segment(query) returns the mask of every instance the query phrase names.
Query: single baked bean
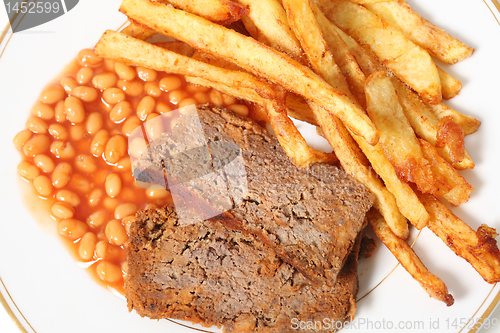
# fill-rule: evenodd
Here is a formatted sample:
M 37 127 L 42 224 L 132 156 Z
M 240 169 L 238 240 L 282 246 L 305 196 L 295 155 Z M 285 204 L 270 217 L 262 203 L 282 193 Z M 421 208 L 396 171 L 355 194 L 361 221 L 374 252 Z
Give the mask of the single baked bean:
M 116 167 L 118 170 L 123 171 L 130 170 L 131 168 L 130 156 L 126 156 L 122 158 L 117 162 Z
M 204 92 L 197 92 L 196 94 L 195 92 L 194 98 L 196 99 L 199 104 L 206 104 L 210 102 L 210 99 L 208 95 Z
M 126 118 L 132 114 L 132 108 L 129 102 L 125 101 L 122 101 L 115 105 L 111 111 L 109 115 L 110 120 L 114 122 L 115 123 L 119 123 L 123 122 Z
M 108 131 L 104 129 L 100 129 L 96 134 L 92 140 L 90 146 L 90 151 L 93 155 L 97 157 L 101 156 L 105 149 L 106 145 L 108 141 L 109 135 Z
M 63 125 L 57 124 L 51 124 L 48 129 L 49 134 L 54 138 L 57 140 L 66 140 L 68 137 L 68 133 L 66 129 Z
M 214 89 L 212 89 L 209 94 L 210 102 L 216 106 L 221 106 L 224 104 L 224 100 L 221 92 L 218 91 Z
M 82 67 L 77 73 L 76 76 L 76 80 L 79 84 L 84 85 L 90 82 L 91 82 L 92 79 L 94 75 L 94 71 L 90 68 L 86 67 Z
M 160 138 L 164 130 L 163 121 L 161 117 L 159 117 L 159 115 L 155 113 L 151 113 L 147 118 L 145 124 L 144 122 L 144 126 L 148 140 L 152 141 L 158 138 Z
M 145 120 L 148 114 L 154 111 L 155 106 L 156 102 L 154 98 L 150 96 L 144 96 L 139 102 L 137 106 L 137 116 L 143 121 Z
M 155 81 L 157 77 L 157 73 L 155 70 L 139 66 L 136 69 L 137 74 L 140 79 L 146 82 L 148 82 Z
M 167 92 L 168 92 L 179 89 L 182 85 L 182 82 L 180 78 L 174 75 L 168 75 L 161 79 L 159 83 L 159 87 L 162 91 Z
M 161 101 L 157 103 L 156 106 L 155 110 L 160 114 L 165 114 L 171 111 L 172 111 L 172 109 L 169 105 Z
M 122 127 L 122 133 L 128 137 L 129 136 L 137 129 L 141 126 L 142 122 L 141 121 L 138 117 L 134 116 L 132 116 L 125 120 L 125 121 Z
M 67 94 L 70 94 L 74 88 L 78 87 L 78 83 L 74 78 L 67 76 L 69 77 L 65 77 L 61 78 L 60 82 L 59 82 Z
M 121 249 L 118 247 L 110 244 L 106 241 L 99 241 L 96 245 L 95 252 L 97 260 L 98 259 L 110 260 L 111 261 L 115 260 L 120 257 L 120 255 Z
M 54 161 L 51 158 L 44 154 L 38 154 L 33 159 L 35 163 L 38 168 L 45 173 L 49 173 L 53 171 L 55 167 Z
M 71 95 L 78 98 L 84 102 L 92 102 L 96 100 L 98 96 L 97 90 L 95 88 L 87 86 L 80 86 L 76 87 L 72 90 Z
M 106 177 L 105 184 L 105 188 L 106 192 L 109 197 L 116 197 L 121 192 L 122 186 L 122 181 L 120 177 L 115 173 L 111 173 Z
M 234 104 L 227 107 L 228 109 L 242 116 L 247 117 L 249 114 L 249 110 L 247 106 L 242 104 Z
M 119 205 L 118 205 L 115 210 L 114 217 L 117 219 L 121 219 L 129 215 L 131 215 L 135 214 L 137 210 L 137 206 L 135 204 L 131 203 L 124 203 Z
M 109 104 L 116 104 L 125 99 L 125 93 L 120 89 L 115 87 L 111 87 L 104 90 L 103 95 L 102 95 L 105 102 Z
M 103 225 L 108 217 L 108 214 L 106 210 L 102 209 L 102 210 L 95 211 L 95 212 L 89 215 L 86 221 L 88 225 L 92 228 L 98 228 Z
M 55 188 L 61 188 L 67 185 L 69 182 L 71 178 L 72 168 L 70 164 L 65 162 L 58 164 L 55 168 L 52 174 L 52 183 Z
M 94 189 L 89 195 L 88 198 L 88 202 L 91 207 L 95 207 L 99 203 L 101 199 L 103 194 L 102 190 L 98 189 Z
M 188 93 L 183 90 L 174 90 L 169 93 L 169 100 L 171 104 L 177 105 L 185 99 L 189 97 Z
M 115 62 L 114 67 L 116 74 L 121 78 L 129 81 L 134 79 L 136 75 L 136 71 L 131 67 L 125 64 L 119 62 Z
M 112 263 L 105 261 L 101 261 L 96 265 L 96 270 L 97 274 L 101 280 L 112 283 L 120 281 L 122 278 L 122 273 L 120 267 Z
M 105 72 L 95 75 L 92 79 L 92 83 L 95 88 L 102 90 L 104 90 L 115 86 L 117 81 L 117 77 L 115 73 L 111 72 Z
M 73 189 L 74 190 L 83 194 L 88 194 L 91 190 L 91 186 L 87 178 L 79 174 L 73 174 L 68 185 L 68 187 Z
M 179 108 L 182 108 L 191 105 L 195 105 L 197 104 L 197 100 L 193 98 L 185 98 L 185 99 L 181 101 L 178 105 Z
M 105 228 L 105 234 L 107 239 L 110 244 L 120 246 L 124 244 L 128 237 L 124 228 L 119 220 L 114 219 L 108 222 Z
M 77 60 L 78 64 L 83 67 L 87 67 L 94 68 L 100 66 L 103 60 L 103 59 L 98 56 L 90 49 L 83 49 L 78 53 Z
M 129 81 L 121 79 L 117 81 L 117 87 L 121 89 L 127 95 L 132 97 L 136 97 L 142 94 L 144 90 L 144 87 L 142 83 L 138 81 Z
M 231 105 L 236 103 L 236 98 L 232 96 L 226 94 L 222 94 L 223 99 L 225 107 L 226 106 Z
M 170 194 L 170 192 L 164 189 L 146 189 L 146 194 L 148 198 L 153 199 L 160 199 L 168 197 Z
M 38 154 L 43 153 L 49 148 L 50 142 L 50 141 L 47 135 L 41 134 L 34 134 L 24 145 L 23 147 L 23 151 L 27 157 L 33 157 Z
M 19 150 L 21 150 L 26 142 L 31 138 L 33 134 L 30 130 L 26 129 L 17 133 L 14 138 L 13 141 L 14 146 Z
M 162 91 L 160 89 L 156 83 L 152 82 L 147 82 L 144 86 L 144 90 L 146 93 L 147 94 L 153 97 L 158 97 L 160 96 Z
M 128 264 L 125 260 L 125 262 L 122 262 L 120 266 L 121 270 L 122 270 L 122 274 L 125 275 L 128 273 Z
M 91 260 L 93 257 L 97 241 L 97 239 L 96 235 L 92 232 L 88 232 L 84 234 L 79 242 L 79 246 L 78 251 L 80 258 L 84 260 Z
M 84 121 L 85 119 L 85 110 L 82 101 L 76 97 L 72 96 L 70 96 L 65 99 L 64 104 L 64 111 L 68 120 L 73 123 L 80 123 Z
M 129 149 L 131 155 L 136 158 L 140 158 L 142 155 L 145 150 L 146 152 L 147 147 L 147 143 L 146 143 L 145 139 L 138 137 L 139 138 L 135 138 L 130 142 Z
M 54 109 L 54 116 L 56 120 L 58 123 L 62 123 L 66 121 L 66 115 L 64 111 L 64 101 L 61 101 L 57 103 Z
M 43 175 L 40 175 L 33 180 L 33 185 L 35 189 L 41 196 L 45 197 L 49 197 L 53 191 L 53 187 L 51 181 L 47 176 Z
M 104 66 L 106 69 L 106 70 L 110 71 L 114 71 L 114 63 L 116 63 L 112 60 L 108 59 L 104 59 Z
M 33 115 L 40 118 L 45 120 L 49 120 L 53 118 L 54 116 L 54 108 L 51 106 L 43 103 L 37 102 L 33 107 L 31 111 Z
M 86 130 L 84 125 L 82 124 L 75 124 L 70 127 L 70 137 L 73 141 L 77 142 L 81 140 L 85 137 L 86 133 Z
M 108 141 L 105 148 L 104 155 L 106 161 L 113 164 L 118 162 L 127 152 L 127 140 L 121 135 L 118 134 L 111 137 Z
M 74 164 L 77 169 L 87 174 L 91 174 L 95 172 L 97 170 L 97 166 L 94 160 L 95 159 L 88 155 L 81 154 L 81 155 L 76 156 Z
M 152 203 L 148 203 L 144 208 L 146 210 L 159 208 L 158 207 L 156 204 Z M 127 218 L 123 218 L 125 219 L 122 219 L 122 223 L 123 225 L 123 220 L 124 220 Z M 133 217 L 132 215 L 131 217 L 135 219 L 134 215 Z
M 73 207 L 77 207 L 81 202 L 81 201 L 78 195 L 73 192 L 69 190 L 61 190 L 56 193 L 56 199 L 63 202 L 67 203 Z
M 27 161 L 23 161 L 18 164 L 17 169 L 19 174 L 23 177 L 30 180 L 33 180 L 40 175 L 40 170 L 34 165 L 31 162 Z
M 87 116 L 86 125 L 86 130 L 88 134 L 93 135 L 97 133 L 103 126 L 103 120 L 102 116 L 100 112 L 92 112 Z
M 47 104 L 51 104 L 56 103 L 61 100 L 64 99 L 65 95 L 65 90 L 60 86 L 49 86 L 43 90 L 39 97 L 39 101 Z
M 57 140 L 59 141 L 54 141 L 50 146 L 50 151 L 56 158 L 65 159 L 70 159 L 74 157 L 75 155 L 75 150 L 71 143 L 72 142 L 65 142 L 61 141 Z
M 75 210 L 72 206 L 67 203 L 61 202 L 57 202 L 52 205 L 51 210 L 52 214 L 56 217 L 63 219 L 73 218 L 75 214 Z
M 105 207 L 106 208 L 110 211 L 115 209 L 118 206 L 119 202 L 116 198 L 106 197 L 103 199 L 103 203 Z
M 204 92 L 208 90 L 206 87 L 205 87 L 190 83 L 189 83 L 185 86 L 185 90 L 191 94 L 194 94 L 198 92 Z
M 131 215 L 130 216 L 124 217 L 121 221 L 122 225 L 123 225 L 128 236 L 130 236 L 130 228 L 132 224 L 135 220 L 135 216 Z M 156 206 L 154 207 L 150 207 L 152 208 L 156 208 Z M 147 207 L 144 209 L 148 209 Z
M 76 219 L 71 218 L 69 219 L 64 219 L 59 222 L 58 227 L 59 233 L 64 236 L 72 240 L 76 240 L 82 237 L 86 232 L 88 228 L 85 223 Z

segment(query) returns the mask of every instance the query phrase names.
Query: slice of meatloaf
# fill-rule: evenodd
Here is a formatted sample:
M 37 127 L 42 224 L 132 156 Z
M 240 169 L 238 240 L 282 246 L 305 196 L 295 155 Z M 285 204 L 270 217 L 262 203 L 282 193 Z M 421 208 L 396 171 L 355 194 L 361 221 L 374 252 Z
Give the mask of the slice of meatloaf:
M 208 147 L 213 143 L 234 143 L 240 147 L 246 173 L 247 187 L 245 194 L 240 202 L 228 211 L 234 219 L 219 219 L 229 228 L 254 235 L 273 248 L 280 258 L 300 271 L 316 285 L 326 284 L 332 286 L 363 225 L 365 214 L 372 205 L 373 197 L 363 186 L 348 177 L 341 167 L 332 165 L 318 164 L 306 169 L 295 166 L 286 155 L 276 139 L 255 122 L 239 116 L 228 110 L 206 106 L 198 106 L 198 115 Z M 152 142 L 141 160 L 141 170 L 135 170 L 136 175 L 148 169 L 159 170 L 171 161 L 172 151 L 179 151 L 178 146 L 173 144 L 170 133 L 165 133 L 162 137 Z M 196 195 L 203 196 L 204 192 L 210 192 L 200 184 L 189 189 Z M 181 128 L 180 133 L 187 137 L 191 136 L 192 128 Z M 193 169 L 194 162 L 182 169 L 183 175 Z M 202 166 L 203 174 L 207 168 Z
M 128 271 L 125 282 L 126 294 L 129 310 L 134 310 L 140 315 L 154 319 L 169 318 L 184 320 L 208 326 L 223 326 L 223 332 L 296 332 L 298 327 L 307 328 L 300 332 L 332 332 L 341 327 L 344 322 L 352 320 L 355 310 L 355 297 L 358 287 L 357 274 L 358 240 L 350 254 L 333 287 L 316 287 L 292 266 L 282 261 L 271 248 L 253 236 L 230 230 L 219 223 L 206 221 L 186 226 L 179 226 L 175 210 L 171 207 L 139 211 L 131 228 L 131 234 L 127 248 Z

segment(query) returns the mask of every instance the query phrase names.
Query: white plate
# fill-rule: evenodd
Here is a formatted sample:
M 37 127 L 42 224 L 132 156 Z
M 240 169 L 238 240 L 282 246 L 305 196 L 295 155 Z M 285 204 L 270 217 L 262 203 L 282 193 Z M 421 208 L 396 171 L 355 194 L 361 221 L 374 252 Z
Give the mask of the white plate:
M 128 312 L 124 299 L 97 285 L 67 252 L 55 231 L 54 222 L 39 223 L 30 215 L 34 202 L 28 202 L 29 210 L 22 202 L 16 169 L 20 156 L 11 143 L 14 135 L 23 128 L 29 112 L 43 86 L 56 76 L 81 48 L 93 46 L 105 29 L 118 29 L 127 19 L 117 11 L 121 0 L 86 0 L 79 3 L 74 9 L 58 19 L 24 32 L 5 35 L 0 45 L 0 107 L 2 118 L 0 125 L 0 145 L 3 158 L 0 164 L 0 211 L 2 215 L 0 226 L 0 300 L 23 331 L 40 333 L 59 332 L 192 332 L 193 330 L 165 320 L 153 321 Z M 411 4 L 418 12 L 476 49 L 472 57 L 456 65 L 443 67 L 463 82 L 463 88 L 459 96 L 448 102 L 453 108 L 479 118 L 483 123 L 478 132 L 466 138 L 466 144 L 477 168 L 462 173 L 475 188 L 470 201 L 453 211 L 475 229 L 485 223 L 500 230 L 500 191 L 499 155 L 500 130 L 500 112 L 497 100 L 500 89 L 500 24 L 494 15 L 500 8 L 497 1 L 412 0 Z M 344 330 L 361 332 L 374 331 L 469 332 L 478 319 L 489 314 L 500 298 L 500 285 L 488 285 L 465 261 L 457 257 L 432 233 L 423 231 L 415 244 L 416 251 L 426 265 L 445 281 L 455 298 L 455 304 L 450 308 L 430 298 L 397 262 L 382 245 L 373 257 L 360 263 L 360 286 L 358 308 L 354 326 Z

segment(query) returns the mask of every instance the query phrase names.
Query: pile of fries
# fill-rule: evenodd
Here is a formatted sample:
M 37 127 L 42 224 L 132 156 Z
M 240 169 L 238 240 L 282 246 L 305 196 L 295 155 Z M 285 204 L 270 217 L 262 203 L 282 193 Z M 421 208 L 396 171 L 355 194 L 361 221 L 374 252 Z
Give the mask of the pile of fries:
M 366 186 L 376 197 L 374 208 L 368 215 L 369 223 L 378 237 L 429 295 L 451 306 L 454 301 L 442 280 L 427 269 L 407 243 L 409 235 L 409 222 L 418 229 L 428 228 L 459 256 L 465 259 L 489 283 L 500 282 L 500 253 L 495 241 L 496 231 L 483 224 L 476 232 L 453 214 L 439 198 L 454 206 L 467 202 L 473 188 L 457 170 L 471 169 L 475 165 L 464 146 L 464 136 L 475 132 L 481 124 L 478 120 L 459 113 L 440 101 L 456 96 L 461 88 L 460 82 L 434 64 L 433 57 L 449 65 L 465 59 L 475 51 L 416 14 L 404 0 L 191 0 L 124 0 L 119 10 L 129 18 L 130 25 L 121 32 L 106 31 L 96 46 L 95 53 L 103 57 L 133 65 L 184 75 L 189 82 L 215 88 L 224 93 L 252 103 L 265 114 L 283 148 L 295 164 L 304 168 L 316 163 L 340 163 L 348 174 Z M 334 153 L 324 153 L 309 147 L 290 117 L 313 124 L 332 146 Z M 176 41 L 153 44 L 144 41 L 157 33 L 170 37 Z

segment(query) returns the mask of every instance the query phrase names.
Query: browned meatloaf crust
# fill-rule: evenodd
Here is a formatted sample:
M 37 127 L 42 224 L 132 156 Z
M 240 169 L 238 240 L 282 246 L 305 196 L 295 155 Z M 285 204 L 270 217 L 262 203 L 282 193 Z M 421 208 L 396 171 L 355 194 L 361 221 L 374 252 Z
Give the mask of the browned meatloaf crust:
M 314 287 L 302 274 L 279 258 L 271 248 L 252 236 L 228 229 L 219 223 L 207 221 L 180 227 L 173 207 L 166 208 L 139 211 L 131 228 L 131 234 L 127 249 L 128 273 L 125 282 L 127 300 L 129 309 L 134 310 L 140 315 L 155 319 L 172 318 L 189 321 L 207 326 L 223 326 L 223 332 L 297 332 L 294 328 L 302 322 L 302 326 L 315 325 L 313 330 L 299 330 L 303 332 L 333 332 L 343 323 L 352 319 L 355 311 L 355 295 L 357 291 L 357 260 L 359 245 L 358 241 L 340 273 L 334 287 Z
M 241 149 L 248 181 L 248 192 L 243 201 L 228 212 L 236 219 L 220 219 L 228 228 L 252 234 L 271 246 L 281 259 L 295 267 L 316 285 L 328 284 L 332 286 L 363 225 L 365 214 L 372 205 L 373 197 L 365 188 L 348 177 L 341 167 L 323 164 L 314 165 L 308 169 L 296 167 L 286 155 L 276 139 L 255 122 L 239 116 L 228 110 L 206 106 L 198 106 L 198 116 L 208 142 L 235 142 Z M 161 168 L 163 161 L 167 160 L 172 146 L 169 136 L 165 134 L 162 138 L 152 141 L 142 160 L 142 165 L 149 165 L 152 170 Z M 185 136 L 190 137 L 190 128 L 185 128 Z

